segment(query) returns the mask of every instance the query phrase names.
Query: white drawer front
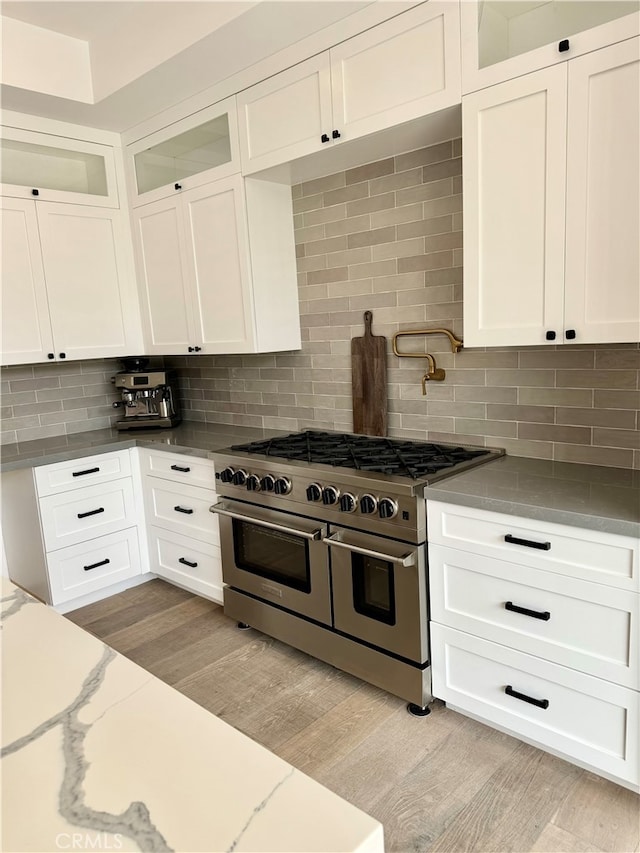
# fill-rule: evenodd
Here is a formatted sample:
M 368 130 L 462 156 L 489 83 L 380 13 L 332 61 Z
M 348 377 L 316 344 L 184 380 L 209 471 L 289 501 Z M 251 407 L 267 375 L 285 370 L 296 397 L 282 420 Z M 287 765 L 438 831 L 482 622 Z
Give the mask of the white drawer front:
M 93 591 L 107 587 L 141 573 L 141 567 L 137 531 L 135 527 L 56 551 L 48 555 L 48 565 L 52 602 L 55 605 L 72 600 Z
M 144 485 L 144 494 L 147 523 L 168 530 L 212 544 L 219 545 L 219 535 L 217 518 L 208 510 L 215 501 L 216 497 L 214 490 L 184 485 L 178 486 L 156 478 L 146 478 Z
M 640 591 L 640 573 L 638 569 L 639 542 L 629 537 L 507 515 L 466 507 L 446 504 L 429 500 L 427 504 L 428 539 L 430 543 L 439 544 L 570 576 L 631 590 Z M 508 541 L 506 537 L 521 541 Z
M 640 687 L 638 625 L 640 613 L 640 597 L 635 593 L 604 586 L 440 546 L 429 544 L 429 565 L 432 620 L 629 687 Z
M 219 603 L 223 602 L 222 589 L 222 574 L 220 550 L 217 546 L 199 541 L 151 526 L 149 534 L 150 570 L 169 581 L 173 582 L 198 594 L 203 595 Z
M 215 474 L 212 460 L 167 452 L 151 450 L 144 448 L 139 449 L 142 473 L 159 477 L 177 482 L 215 489 Z
M 34 468 L 38 494 L 41 497 L 101 483 L 124 477 L 130 476 L 131 472 L 130 455 L 129 449 L 107 453 L 95 455 Z
M 636 786 L 639 778 L 639 694 L 634 691 L 439 625 L 432 622 L 432 660 L 433 694 L 452 706 L 577 760 Z M 506 693 L 507 688 L 539 702 L 548 701 L 548 707 L 543 708 Z
M 130 477 L 112 482 L 76 490 L 43 498 L 40 502 L 41 521 L 44 539 L 47 552 L 132 526 L 137 523 L 132 482 Z

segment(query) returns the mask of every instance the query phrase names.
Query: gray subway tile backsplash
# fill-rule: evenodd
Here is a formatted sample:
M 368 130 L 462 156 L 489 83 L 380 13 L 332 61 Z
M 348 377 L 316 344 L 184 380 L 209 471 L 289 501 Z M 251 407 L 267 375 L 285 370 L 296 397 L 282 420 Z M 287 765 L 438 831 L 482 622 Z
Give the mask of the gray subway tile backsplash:
M 305 428 L 351 430 L 350 338 L 364 334 L 363 311 L 373 311 L 373 333 L 387 337 L 389 432 L 396 437 L 504 447 L 509 454 L 617 467 L 640 467 L 640 351 L 638 344 L 474 349 L 453 354 L 445 337 L 428 337 L 428 349 L 447 372 L 444 382 L 428 382 L 426 397 L 420 388 L 427 360 L 395 357 L 390 340 L 399 329 L 446 327 L 462 336 L 462 253 L 461 140 L 455 139 L 292 187 L 303 344 L 299 352 L 258 355 L 167 357 L 164 363 L 177 369 L 185 416 L 191 420 L 296 431 Z M 118 396 L 108 378 L 120 368 L 117 360 L 9 367 L 2 372 L 3 442 L 41 438 L 105 426 L 120 416 L 109 406 Z M 402 351 L 420 353 L 424 340 L 408 338 L 401 342 Z

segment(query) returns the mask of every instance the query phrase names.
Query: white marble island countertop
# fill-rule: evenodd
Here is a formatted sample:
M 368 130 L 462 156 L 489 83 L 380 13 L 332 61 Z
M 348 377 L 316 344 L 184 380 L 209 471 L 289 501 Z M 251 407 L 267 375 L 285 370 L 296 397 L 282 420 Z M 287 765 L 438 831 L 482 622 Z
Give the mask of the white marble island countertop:
M 2 849 L 8 853 L 68 850 L 177 851 L 214 853 L 218 851 L 384 851 L 382 825 L 50 609 L 2 579 Z

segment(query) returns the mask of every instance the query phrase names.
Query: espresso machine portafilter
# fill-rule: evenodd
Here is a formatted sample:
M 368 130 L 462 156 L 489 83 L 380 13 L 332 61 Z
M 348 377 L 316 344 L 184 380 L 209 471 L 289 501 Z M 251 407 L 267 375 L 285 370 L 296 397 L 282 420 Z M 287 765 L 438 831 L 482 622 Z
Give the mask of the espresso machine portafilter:
M 113 408 L 122 408 L 124 416 L 114 424 L 118 430 L 160 428 L 171 428 L 182 422 L 174 388 L 174 378 L 169 371 L 152 369 L 146 370 L 148 359 L 137 358 L 123 361 L 128 369 L 113 376 L 112 381 L 121 392 L 122 400 L 113 403 Z

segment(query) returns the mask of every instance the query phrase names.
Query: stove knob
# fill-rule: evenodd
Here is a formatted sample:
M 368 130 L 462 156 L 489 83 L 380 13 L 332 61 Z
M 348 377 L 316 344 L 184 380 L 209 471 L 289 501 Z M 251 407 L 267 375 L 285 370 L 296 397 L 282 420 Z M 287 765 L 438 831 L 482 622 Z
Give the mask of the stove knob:
M 312 483 L 307 487 L 306 492 L 307 501 L 312 502 L 319 502 L 322 498 L 322 489 L 320 485 L 316 483 Z
M 261 479 L 260 483 L 262 491 L 270 492 L 274 491 L 275 479 L 272 475 L 268 474 Z
M 228 467 L 223 469 L 220 474 L 220 478 L 223 483 L 231 483 L 233 480 L 234 470 L 232 467 Z
M 361 497 L 360 502 L 360 512 L 363 514 L 370 514 L 374 513 L 377 507 L 377 499 L 370 494 L 366 494 Z
M 279 477 L 275 480 L 274 489 L 275 493 L 279 495 L 285 495 L 290 493 L 292 489 L 292 485 L 290 480 L 283 476 Z
M 324 487 L 322 494 L 322 498 L 323 504 L 328 505 L 333 505 L 337 504 L 340 492 L 336 487 L 332 486 Z
M 234 472 L 233 476 L 232 481 L 234 485 L 241 486 L 245 485 L 247 479 L 247 475 L 246 471 L 242 469 L 239 469 Z
M 247 477 L 246 483 L 246 487 L 248 491 L 261 491 L 261 484 L 260 479 L 256 474 L 252 474 Z
M 396 516 L 398 509 L 397 502 L 389 498 L 382 498 L 379 503 L 379 517 L 385 519 L 390 519 Z
M 357 501 L 354 495 L 350 493 L 344 493 L 340 498 L 340 510 L 344 512 L 348 512 L 350 513 L 355 511 L 357 505 Z

